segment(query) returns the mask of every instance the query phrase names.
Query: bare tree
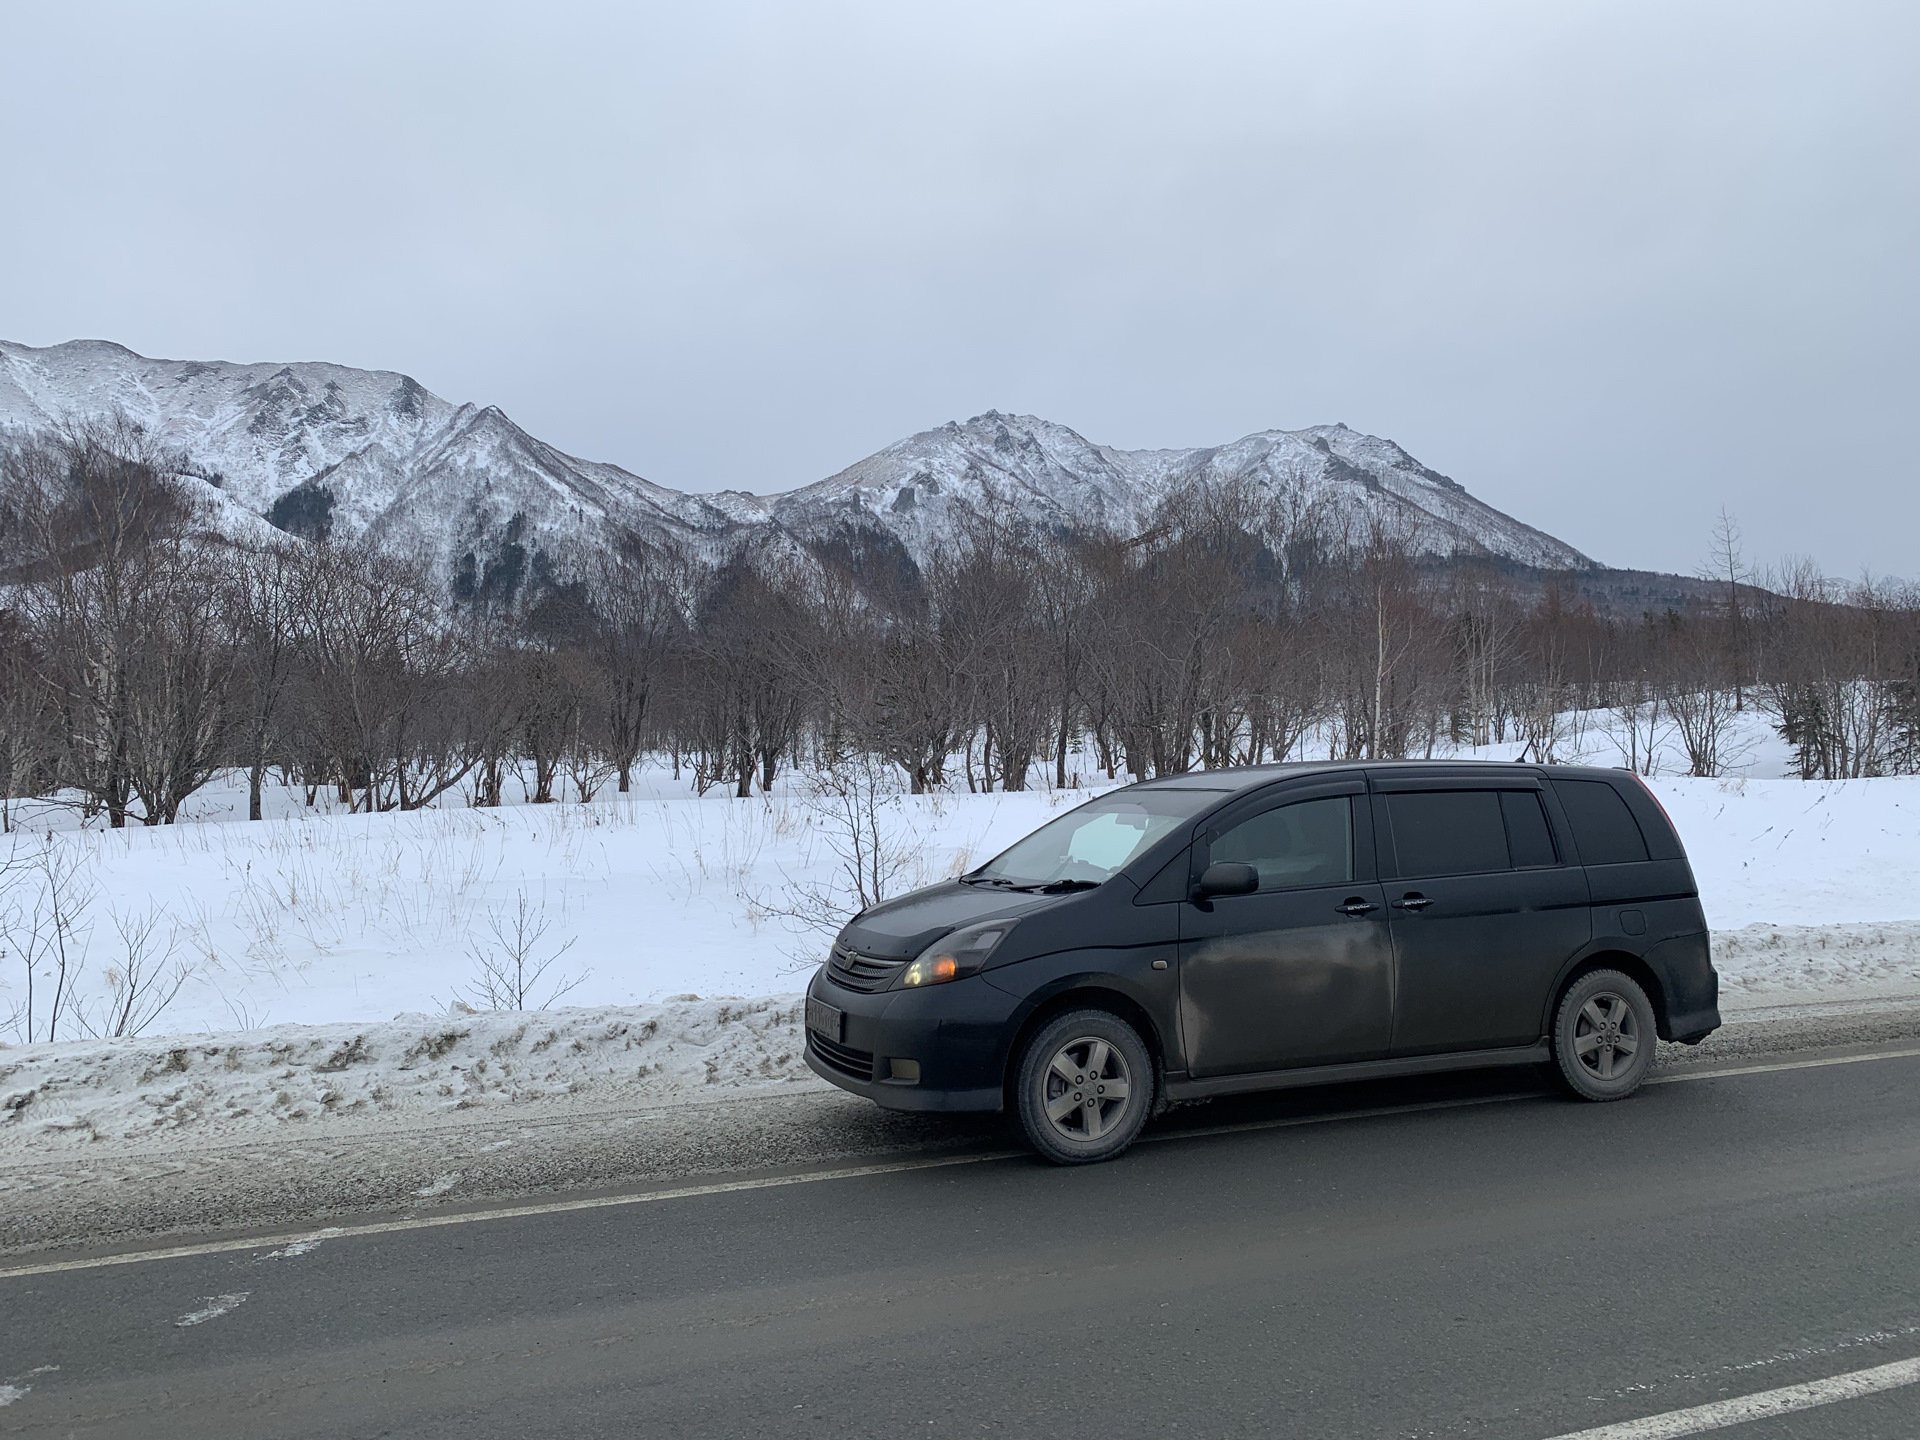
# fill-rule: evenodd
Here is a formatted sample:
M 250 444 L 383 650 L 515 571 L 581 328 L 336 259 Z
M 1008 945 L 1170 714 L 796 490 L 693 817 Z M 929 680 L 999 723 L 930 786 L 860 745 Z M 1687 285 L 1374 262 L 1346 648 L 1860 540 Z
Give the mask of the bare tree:
M 1505 740 L 1506 698 L 1513 693 L 1508 673 L 1521 626 L 1521 615 L 1505 578 L 1475 566 L 1458 571 L 1449 603 L 1459 680 L 1463 723 L 1456 726 L 1456 737 L 1477 748 Z
M 146 558 L 152 570 L 125 673 L 125 748 L 127 781 L 142 803 L 145 824 L 174 823 L 182 803 L 215 776 L 227 758 L 227 700 L 235 668 L 235 648 L 225 630 L 218 589 L 178 540 L 157 541 Z
M 15 800 L 47 793 L 57 785 L 53 737 L 55 722 L 50 693 L 42 679 L 44 662 L 35 652 L 32 639 L 19 615 L 0 609 L 0 834 L 12 832 Z
M 474 673 L 468 633 L 452 624 L 437 603 L 433 586 L 417 568 L 366 546 L 327 543 L 308 552 L 311 575 L 301 591 L 303 650 L 297 697 L 306 748 L 325 757 L 350 808 L 369 811 L 420 809 L 463 781 L 479 760 L 478 730 L 486 709 L 469 706 L 462 682 Z
M 304 620 L 312 614 L 312 600 L 304 591 L 314 572 L 290 541 L 233 552 L 219 574 L 228 630 L 235 637 L 239 684 L 234 729 L 236 753 L 248 772 L 248 819 L 262 820 L 264 779 L 287 723 L 286 707 L 299 662 Z
M 156 645 L 194 668 L 207 657 L 183 654 L 166 632 L 171 622 L 168 590 L 176 583 L 179 555 L 175 544 L 156 554 L 156 545 L 177 540 L 186 509 L 169 477 L 170 464 L 137 428 L 124 423 L 69 425 L 51 435 L 28 438 L 0 450 L 0 479 L 20 528 L 19 565 L 34 582 L 23 592 L 27 612 L 41 639 L 36 649 L 58 716 L 61 779 L 82 792 L 87 813 L 105 812 L 112 827 L 124 826 L 134 794 L 134 707 L 140 702 L 147 781 L 154 781 L 153 747 L 169 748 L 172 701 L 195 702 L 166 693 L 171 667 L 151 664 L 146 651 Z M 154 787 L 162 795 L 172 795 L 180 774 Z M 164 818 L 150 803 L 146 817 L 150 824 Z M 189 721 L 187 742 L 198 739 L 198 725 Z
M 1776 718 L 1776 728 L 1793 748 L 1803 778 L 1846 779 L 1887 773 L 1904 751 L 1901 713 L 1914 691 L 1916 645 L 1913 598 L 1893 587 L 1870 580 L 1847 586 L 1825 578 L 1811 561 L 1790 562 L 1772 585 L 1783 598 L 1771 638 L 1772 678 L 1764 692 L 1764 703 Z
M 675 650 L 684 644 L 695 585 L 693 562 L 685 555 L 664 545 L 633 541 L 621 555 L 602 561 L 594 589 L 599 617 L 592 642 L 593 658 L 605 680 L 606 751 L 618 777 L 618 792 L 630 791 L 632 771 L 649 738 L 655 695 Z
M 1724 587 L 1727 680 L 1732 684 L 1734 710 L 1744 709 L 1746 661 L 1742 588 L 1750 579 L 1744 556 L 1740 529 L 1734 518 L 1723 506 L 1715 519 L 1709 559 L 1701 574 Z
M 1743 747 L 1738 747 L 1738 704 L 1735 688 L 1723 683 L 1725 645 L 1716 625 L 1698 619 L 1687 621 L 1675 616 L 1664 642 L 1662 662 L 1656 669 L 1657 698 L 1687 757 L 1690 775 L 1716 777 L 1742 758 Z

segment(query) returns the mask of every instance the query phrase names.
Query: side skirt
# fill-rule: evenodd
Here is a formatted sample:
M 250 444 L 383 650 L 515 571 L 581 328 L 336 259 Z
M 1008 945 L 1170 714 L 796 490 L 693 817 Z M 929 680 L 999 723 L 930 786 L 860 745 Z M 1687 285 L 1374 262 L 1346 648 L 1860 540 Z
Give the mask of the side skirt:
M 1436 1073 L 1459 1070 L 1543 1064 L 1552 1060 L 1551 1045 L 1544 1039 L 1531 1046 L 1457 1052 L 1332 1065 L 1304 1067 L 1198 1079 L 1168 1079 L 1165 1086 L 1167 1097 L 1178 1102 L 1226 1095 Z

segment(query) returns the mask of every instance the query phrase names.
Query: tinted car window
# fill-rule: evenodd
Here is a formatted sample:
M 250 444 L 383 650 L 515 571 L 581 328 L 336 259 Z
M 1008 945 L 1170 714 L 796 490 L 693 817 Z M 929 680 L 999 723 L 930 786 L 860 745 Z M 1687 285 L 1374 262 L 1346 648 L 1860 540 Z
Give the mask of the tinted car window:
M 1499 799 L 1505 820 L 1511 861 L 1516 869 L 1557 865 L 1558 858 L 1539 795 L 1528 791 L 1502 791 Z
M 1492 791 L 1399 792 L 1386 796 L 1400 878 L 1414 878 L 1499 871 L 1510 868 L 1507 835 L 1498 792 Z
M 1234 862 L 1250 864 L 1258 871 L 1261 891 L 1350 882 L 1353 872 L 1351 797 L 1337 796 L 1289 803 L 1240 822 L 1210 841 L 1209 863 Z
M 1556 780 L 1552 783 L 1571 823 L 1583 864 L 1598 865 L 1646 861 L 1650 856 L 1640 828 L 1622 797 L 1605 781 Z

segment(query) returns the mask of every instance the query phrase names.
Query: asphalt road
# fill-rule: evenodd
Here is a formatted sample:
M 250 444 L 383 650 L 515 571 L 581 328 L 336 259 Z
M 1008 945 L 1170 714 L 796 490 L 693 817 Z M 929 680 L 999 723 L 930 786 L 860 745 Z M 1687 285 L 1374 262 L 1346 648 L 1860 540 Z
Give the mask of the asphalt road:
M 1608 1107 L 1561 1101 L 1508 1074 L 1280 1097 L 1183 1111 L 1117 1164 L 1061 1171 L 1022 1157 L 988 1158 L 660 1199 L 334 1237 L 291 1255 L 260 1246 L 0 1279 L 0 1434 L 80 1436 L 1464 1436 L 1532 1440 L 1920 1357 L 1920 1054 L 1903 1056 L 1722 1074 L 1695 1071 Z M 1920 1384 L 1729 1430 L 1744 1438 L 1920 1435 Z

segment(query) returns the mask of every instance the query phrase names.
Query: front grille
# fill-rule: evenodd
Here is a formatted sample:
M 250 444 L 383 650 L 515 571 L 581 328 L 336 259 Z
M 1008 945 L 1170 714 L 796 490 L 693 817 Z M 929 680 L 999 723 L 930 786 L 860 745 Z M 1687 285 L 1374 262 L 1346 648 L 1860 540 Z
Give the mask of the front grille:
M 874 1058 L 872 1053 L 852 1048 L 826 1039 L 814 1031 L 808 1031 L 807 1041 L 819 1058 L 830 1067 L 857 1080 L 870 1082 L 873 1078 Z
M 844 945 L 835 944 L 830 952 L 828 971 L 831 980 L 844 988 L 861 993 L 873 993 L 886 989 L 907 961 L 882 959 L 863 955 Z

